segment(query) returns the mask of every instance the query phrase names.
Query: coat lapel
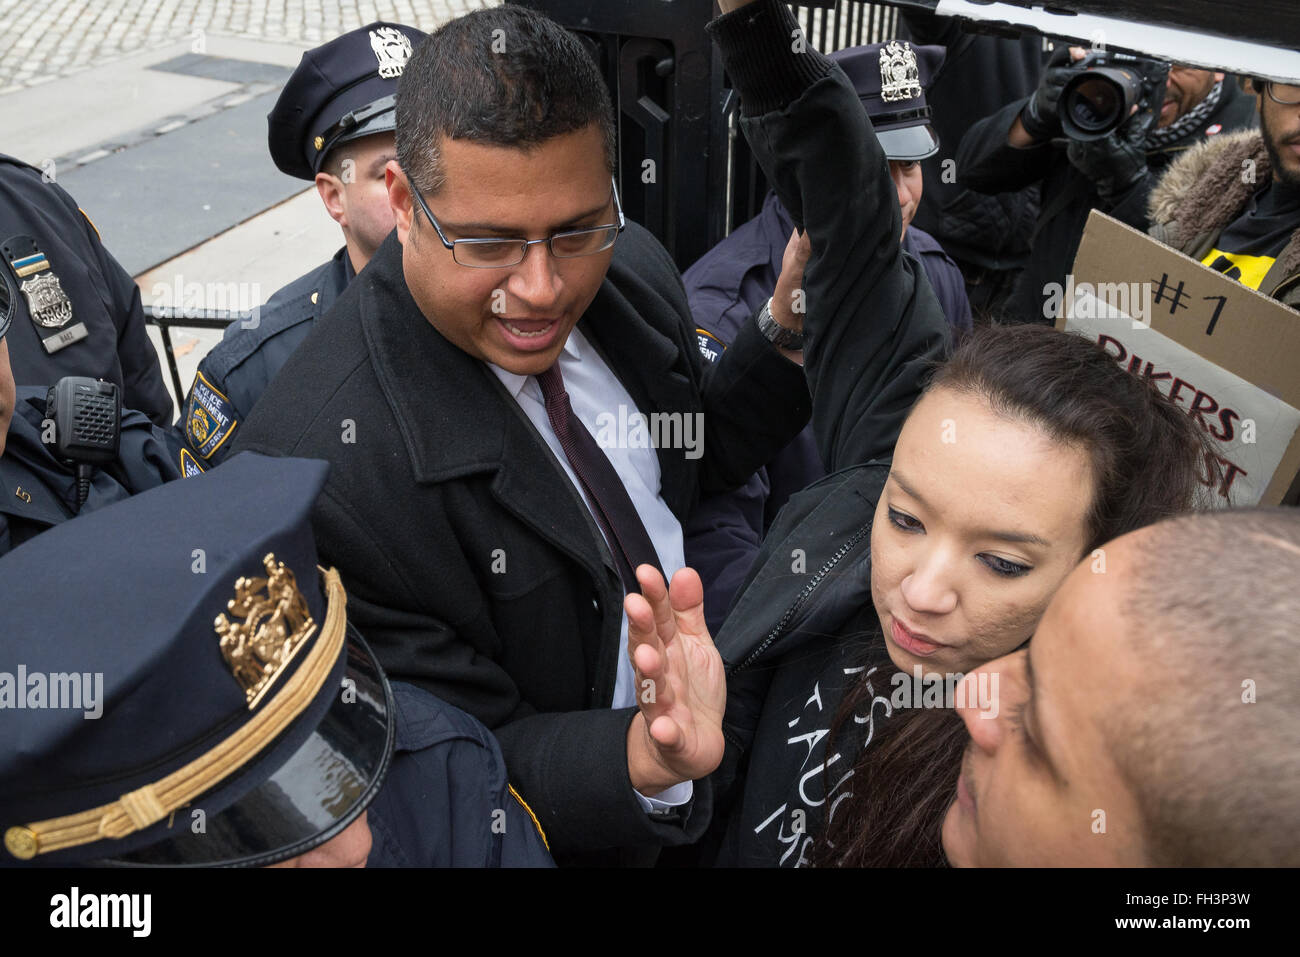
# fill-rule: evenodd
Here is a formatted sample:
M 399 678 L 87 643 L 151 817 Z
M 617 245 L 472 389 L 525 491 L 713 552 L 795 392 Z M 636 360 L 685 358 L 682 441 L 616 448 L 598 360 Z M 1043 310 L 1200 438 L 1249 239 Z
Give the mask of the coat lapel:
M 583 502 L 539 436 L 487 366 L 446 340 L 423 316 L 406 287 L 401 270 L 401 247 L 392 234 L 358 279 L 367 283 L 361 306 L 361 322 L 380 385 L 395 416 L 417 481 L 431 485 L 481 473 L 497 473 L 489 488 L 501 507 L 581 564 L 597 582 L 609 574 L 598 531 Z
M 487 366 L 450 343 L 425 319 L 407 289 L 402 272 L 401 246 L 393 233 L 356 281 L 365 283 L 360 309 L 363 331 L 380 385 L 393 412 L 418 483 L 432 484 L 494 471 L 490 492 L 502 508 L 581 565 L 610 599 L 622 596 L 622 588 L 603 539 L 584 502 L 529 421 Z M 664 411 L 691 414 L 699 411 L 698 386 L 689 379 L 690 366 L 680 363 L 682 346 L 670 333 L 683 333 L 679 312 L 635 273 L 636 242 L 622 250 L 580 324 L 642 412 Z M 657 449 L 661 470 L 661 495 L 680 518 L 692 499 L 695 474 L 682 449 Z M 596 663 L 596 684 L 612 689 L 619 648 L 607 636 L 621 618 L 621 602 L 608 600 L 602 633 L 585 636 L 588 661 Z M 669 334 L 653 328 L 656 320 Z

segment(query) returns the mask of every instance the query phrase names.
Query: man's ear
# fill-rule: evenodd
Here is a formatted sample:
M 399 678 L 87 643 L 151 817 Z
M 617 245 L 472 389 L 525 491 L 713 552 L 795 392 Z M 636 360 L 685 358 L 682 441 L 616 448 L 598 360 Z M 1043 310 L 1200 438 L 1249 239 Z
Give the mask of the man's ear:
M 329 215 L 343 228 L 347 228 L 346 215 L 346 204 L 344 198 L 344 186 L 338 178 L 329 173 L 321 172 L 316 174 L 315 184 L 322 201 Z
M 405 246 L 412 224 L 414 202 L 405 173 L 396 160 L 389 160 L 385 167 L 385 176 L 390 206 L 394 216 L 395 224 L 400 242 Z

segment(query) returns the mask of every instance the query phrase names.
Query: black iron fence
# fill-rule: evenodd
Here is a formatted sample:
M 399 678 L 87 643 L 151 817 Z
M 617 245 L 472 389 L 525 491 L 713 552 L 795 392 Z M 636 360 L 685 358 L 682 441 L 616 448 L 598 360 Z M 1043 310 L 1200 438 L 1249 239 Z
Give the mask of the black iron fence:
M 713 0 L 672 0 L 652 4 L 642 0 L 510 0 L 541 11 L 573 31 L 590 50 L 609 87 L 618 118 L 620 192 L 627 215 L 653 231 L 683 270 L 758 210 L 767 187 L 735 122 L 735 104 L 718 55 L 702 28 L 714 11 Z M 824 52 L 894 37 L 898 11 L 887 5 L 843 0 L 815 0 L 791 5 L 809 43 Z
M 898 8 L 889 5 L 858 2 L 854 0 L 814 0 L 814 2 L 790 5 L 810 43 L 825 54 L 839 49 L 889 40 L 896 35 Z

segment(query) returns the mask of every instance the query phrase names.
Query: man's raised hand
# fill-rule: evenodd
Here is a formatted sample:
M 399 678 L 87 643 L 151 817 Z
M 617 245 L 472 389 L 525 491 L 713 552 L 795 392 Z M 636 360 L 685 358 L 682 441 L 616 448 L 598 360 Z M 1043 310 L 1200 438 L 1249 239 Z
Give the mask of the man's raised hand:
M 636 700 L 640 712 L 628 731 L 628 763 L 633 787 L 649 797 L 675 784 L 708 776 L 721 762 L 724 746 L 721 725 L 725 702 L 725 676 L 722 662 L 704 622 L 702 582 L 694 569 L 679 569 L 668 588 L 659 572 L 647 564 L 636 569 L 642 595 L 627 595 L 624 606 L 628 619 L 628 653 L 634 667 Z

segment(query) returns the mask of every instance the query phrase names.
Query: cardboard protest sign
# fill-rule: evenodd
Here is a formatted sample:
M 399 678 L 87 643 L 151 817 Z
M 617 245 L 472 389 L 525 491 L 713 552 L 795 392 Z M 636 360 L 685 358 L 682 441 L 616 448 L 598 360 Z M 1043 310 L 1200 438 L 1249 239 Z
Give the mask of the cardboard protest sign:
M 1210 269 L 1095 209 L 1090 215 L 1070 277 L 1064 289 L 1047 291 L 1060 306 L 1056 326 L 1094 338 L 1130 372 L 1151 378 L 1161 392 L 1197 419 L 1219 444 L 1222 475 L 1212 491 L 1213 500 L 1221 506 L 1271 505 L 1295 501 L 1300 483 L 1300 313 Z

